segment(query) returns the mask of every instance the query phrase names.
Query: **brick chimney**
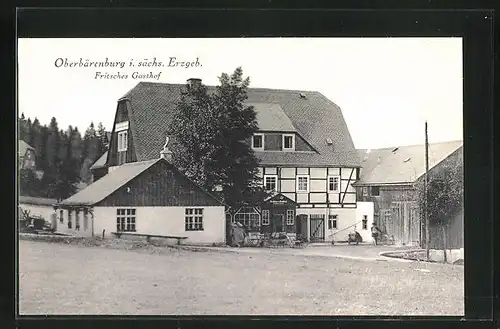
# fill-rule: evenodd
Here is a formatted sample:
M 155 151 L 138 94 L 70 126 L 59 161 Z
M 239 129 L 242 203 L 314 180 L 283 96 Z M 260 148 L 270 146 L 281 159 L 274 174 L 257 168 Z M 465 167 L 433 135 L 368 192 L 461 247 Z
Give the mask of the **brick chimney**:
M 193 88 L 193 89 L 196 88 L 200 87 L 202 82 L 202 79 L 196 78 L 190 78 L 188 79 L 187 80 L 187 84 L 190 89 Z
M 161 150 L 160 154 L 160 158 L 162 158 L 170 162 L 172 161 L 172 153 L 168 148 L 169 138 L 170 137 L 166 136 L 166 140 L 162 150 Z

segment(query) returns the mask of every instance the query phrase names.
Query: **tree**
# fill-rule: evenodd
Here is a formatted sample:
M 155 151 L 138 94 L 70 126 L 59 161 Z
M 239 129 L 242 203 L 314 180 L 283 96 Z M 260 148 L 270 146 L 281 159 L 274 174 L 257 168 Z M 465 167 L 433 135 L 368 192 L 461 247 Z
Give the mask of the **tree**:
M 47 171 L 51 171 L 55 170 L 55 168 L 58 158 L 58 150 L 60 146 L 60 139 L 59 130 L 56 118 L 52 117 L 51 121 L 48 128 L 47 133 L 48 134 L 47 139 L 45 150 L 45 156 L 47 167 Z
M 101 142 L 96 133 L 93 122 L 92 122 L 89 127 L 84 134 L 84 138 L 83 142 L 84 146 L 83 151 L 83 161 L 81 165 L 80 177 L 85 183 L 90 183 L 92 176 L 90 170 L 91 165 L 95 162 L 100 154 L 99 154 L 101 146 L 100 147 Z
M 35 118 L 32 125 L 32 138 L 31 143 L 30 145 L 35 148 L 35 150 L 37 158 L 37 168 L 41 168 L 41 162 L 45 152 L 44 153 L 45 144 L 43 140 L 42 132 L 42 128 L 38 119 L 35 116 Z
M 19 174 L 19 191 L 20 195 L 27 196 L 34 196 L 32 197 L 40 196 L 40 181 L 36 177 L 33 171 L 29 169 L 20 169 Z
M 76 126 L 72 131 L 69 136 L 69 148 L 70 152 L 69 157 L 75 160 L 72 164 L 74 165 L 74 169 L 77 175 L 81 174 L 80 173 L 80 167 L 83 161 L 83 147 L 84 147 L 81 135 Z
M 211 99 L 208 94 L 205 86 L 200 86 L 196 88 L 189 88 L 187 93 L 181 95 L 181 99 L 176 108 L 176 114 L 170 126 L 170 133 L 176 139 L 172 146 L 175 156 L 174 161 L 181 170 L 196 183 L 208 190 L 213 190 L 217 182 L 216 173 L 209 170 L 207 163 L 213 158 L 216 146 L 214 142 L 215 132 L 217 124 Z
M 26 141 L 26 132 L 27 134 L 26 127 L 26 122 L 25 118 L 24 113 L 21 113 L 21 115 L 18 119 L 18 132 L 19 136 L 18 139 Z
M 214 95 L 214 105 L 216 109 L 218 126 L 216 137 L 216 145 L 224 145 L 216 149 L 212 170 L 216 170 L 221 172 L 220 180 L 225 201 L 234 209 L 246 203 L 255 203 L 262 200 L 266 195 L 263 189 L 258 173 L 259 161 L 252 149 L 250 143 L 252 136 L 258 129 L 256 118 L 256 113 L 253 107 L 243 105 L 247 98 L 247 91 L 250 81 L 248 77 L 244 79 L 242 70 L 239 66 L 230 76 L 224 73 L 219 79 L 221 85 L 216 87 L 216 91 Z
M 109 142 L 107 137 L 107 133 L 103 124 L 101 123 L 103 122 L 99 122 L 97 130 L 97 136 L 99 140 L 98 156 L 100 156 L 107 150 L 107 146 Z
M 205 86 L 191 87 L 182 95 L 169 131 L 175 142 L 172 147 L 174 151 L 174 161 L 190 178 L 206 189 L 213 191 L 217 187 L 221 187 L 224 200 L 231 208 L 236 209 L 246 203 L 254 203 L 260 201 L 267 195 L 263 190 L 258 174 L 259 162 L 251 148 L 249 141 L 258 128 L 256 120 L 256 114 L 253 107 L 244 105 L 247 95 L 247 90 L 250 83 L 249 78 L 243 79 L 242 68 L 238 68 L 230 75 L 223 73 L 219 79 L 220 85 L 216 87 L 215 93 L 209 95 Z
M 44 172 L 48 172 L 52 170 L 51 169 L 48 163 L 47 158 L 47 144 L 49 135 L 49 131 L 48 127 L 45 125 L 40 128 L 39 139 L 41 143 L 40 146 L 40 153 L 37 153 L 37 168 L 41 168 Z
M 452 218 L 463 205 L 463 162 L 459 152 L 458 157 L 451 157 L 429 172 L 427 194 L 427 211 L 429 219 L 429 227 L 434 227 L 438 229 L 444 228 L 442 232 L 446 232 L 446 227 L 449 225 Z M 418 205 L 421 214 L 425 214 L 425 182 L 423 177 L 415 184 Z M 440 235 L 442 230 L 439 230 Z
M 23 140 L 30 145 L 32 145 L 33 141 L 32 127 L 32 123 L 30 118 L 28 118 L 26 122 L 26 128 L 25 135 Z

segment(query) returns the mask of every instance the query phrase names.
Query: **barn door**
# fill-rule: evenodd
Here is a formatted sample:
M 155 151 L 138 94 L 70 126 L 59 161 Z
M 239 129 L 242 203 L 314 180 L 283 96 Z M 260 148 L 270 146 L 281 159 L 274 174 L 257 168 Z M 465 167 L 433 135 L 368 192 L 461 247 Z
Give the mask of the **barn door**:
M 420 243 L 420 219 L 418 210 L 418 206 L 414 203 L 410 203 L 409 208 L 410 206 L 409 214 L 410 212 L 410 232 L 411 230 L 410 239 L 410 244 L 414 246 L 418 246 Z
M 310 216 L 310 242 L 324 241 L 325 239 L 325 215 L 313 214 L 311 215 Z

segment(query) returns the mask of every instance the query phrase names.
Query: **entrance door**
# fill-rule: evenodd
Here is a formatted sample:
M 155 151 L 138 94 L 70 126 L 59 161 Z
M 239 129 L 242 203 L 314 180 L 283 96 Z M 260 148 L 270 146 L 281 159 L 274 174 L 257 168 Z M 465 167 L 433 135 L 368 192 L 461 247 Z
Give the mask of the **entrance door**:
M 311 242 L 318 241 L 324 241 L 325 239 L 325 226 L 324 221 L 325 223 L 324 215 L 315 214 L 311 214 L 310 217 L 310 238 Z
M 272 228 L 273 232 L 283 232 L 284 230 L 284 222 L 283 224 L 284 215 L 282 214 L 273 214 L 272 219 Z

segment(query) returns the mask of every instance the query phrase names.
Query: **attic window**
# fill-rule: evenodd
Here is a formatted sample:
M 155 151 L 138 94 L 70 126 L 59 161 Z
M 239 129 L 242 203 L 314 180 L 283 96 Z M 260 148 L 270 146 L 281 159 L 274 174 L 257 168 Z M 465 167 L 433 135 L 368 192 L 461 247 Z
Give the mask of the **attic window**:
M 300 98 L 303 99 L 307 99 L 306 95 L 303 93 L 299 93 Z
M 404 160 L 405 163 L 411 160 L 411 157 L 409 157 Z
M 333 144 L 333 140 L 330 138 L 326 138 L 326 144 L 328 145 L 332 145 Z
M 285 150 L 295 150 L 295 136 L 292 134 L 283 134 L 282 137 L 282 149 Z
M 264 135 L 259 133 L 255 133 L 252 138 L 252 148 L 255 150 L 264 150 Z

